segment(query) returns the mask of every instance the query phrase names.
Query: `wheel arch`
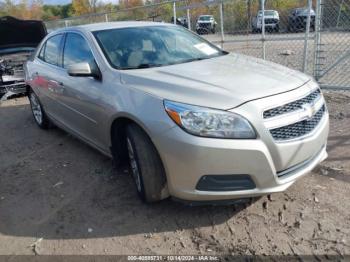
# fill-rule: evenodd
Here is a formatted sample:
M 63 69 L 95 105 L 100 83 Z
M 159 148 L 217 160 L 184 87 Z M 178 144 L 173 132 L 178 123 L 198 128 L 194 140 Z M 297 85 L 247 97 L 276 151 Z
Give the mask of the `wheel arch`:
M 168 187 L 168 176 L 167 169 L 156 145 L 153 141 L 149 133 L 149 130 L 137 119 L 133 117 L 128 114 L 121 114 L 116 116 L 111 123 L 110 128 L 111 152 L 114 160 L 117 166 L 125 166 L 128 162 L 128 155 L 126 141 L 126 127 L 131 124 L 136 124 L 147 136 L 150 140 L 154 147 L 159 157 L 165 173 L 166 185 L 162 192 L 163 199 L 169 196 Z
M 145 132 L 152 142 L 153 145 L 156 149 L 159 155 L 159 151 L 151 138 L 150 131 L 141 121 L 132 115 L 125 113 L 120 113 L 113 117 L 110 126 L 109 131 L 110 143 L 110 147 L 112 155 L 117 165 L 124 164 L 127 159 L 127 155 L 125 139 L 126 133 L 126 126 L 132 123 L 136 124 L 138 126 Z M 120 159 L 121 161 L 117 160 Z

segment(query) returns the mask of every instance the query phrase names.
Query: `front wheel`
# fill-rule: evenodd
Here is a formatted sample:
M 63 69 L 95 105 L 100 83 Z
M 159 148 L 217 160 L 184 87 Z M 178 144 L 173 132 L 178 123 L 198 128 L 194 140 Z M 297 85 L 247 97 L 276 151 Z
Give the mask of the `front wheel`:
M 38 97 L 34 92 L 32 89 L 30 89 L 29 94 L 29 99 L 32 113 L 35 121 L 40 128 L 44 129 L 48 129 L 50 126 L 50 122 L 47 116 L 46 115 L 44 110 L 40 102 Z
M 278 33 L 280 31 L 279 24 L 277 24 L 275 28 L 275 32 Z
M 162 162 L 158 153 L 151 140 L 145 132 L 140 127 L 135 124 L 131 124 L 127 126 L 126 133 L 126 141 L 129 158 L 130 167 L 136 186 L 139 195 L 146 203 L 158 202 L 167 196 L 166 179 L 164 168 Z

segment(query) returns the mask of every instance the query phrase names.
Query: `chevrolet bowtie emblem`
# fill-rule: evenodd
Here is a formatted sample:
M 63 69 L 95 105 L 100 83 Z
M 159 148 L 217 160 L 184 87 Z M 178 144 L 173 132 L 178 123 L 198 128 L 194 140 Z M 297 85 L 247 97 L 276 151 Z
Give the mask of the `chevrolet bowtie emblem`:
M 308 104 L 304 104 L 303 106 L 302 104 L 302 107 L 308 119 L 312 118 L 312 117 L 315 113 L 315 108 Z

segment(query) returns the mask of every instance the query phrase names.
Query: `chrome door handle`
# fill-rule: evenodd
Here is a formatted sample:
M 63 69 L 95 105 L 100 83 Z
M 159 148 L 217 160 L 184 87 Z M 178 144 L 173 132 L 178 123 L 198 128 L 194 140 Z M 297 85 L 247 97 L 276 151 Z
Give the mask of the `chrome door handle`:
M 59 82 L 54 80 L 49 80 L 49 83 L 56 86 L 64 87 L 64 86 L 63 82 Z

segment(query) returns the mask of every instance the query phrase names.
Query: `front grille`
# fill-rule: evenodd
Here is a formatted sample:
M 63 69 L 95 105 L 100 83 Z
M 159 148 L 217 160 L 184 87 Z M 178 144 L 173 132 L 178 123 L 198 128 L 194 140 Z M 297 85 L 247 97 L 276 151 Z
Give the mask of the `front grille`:
M 209 23 L 200 23 L 197 25 L 201 28 L 207 28 L 207 29 L 211 27 L 211 24 Z
M 265 119 L 273 117 L 292 112 L 297 110 L 302 109 L 302 105 L 307 104 L 312 104 L 320 95 L 320 90 L 318 89 L 313 92 L 305 97 L 300 99 L 281 106 L 264 111 L 263 116 L 264 120 Z
M 269 130 L 273 138 L 278 141 L 294 139 L 306 135 L 312 131 L 318 124 L 320 122 L 325 111 L 325 105 L 323 105 L 319 110 L 312 118 L 305 120 L 292 124 L 285 126 Z
M 265 18 L 265 24 L 274 24 L 278 23 L 278 20 L 277 19 L 269 18 Z

